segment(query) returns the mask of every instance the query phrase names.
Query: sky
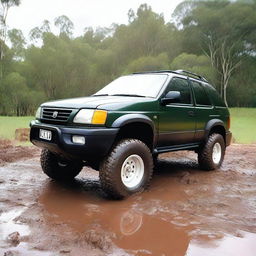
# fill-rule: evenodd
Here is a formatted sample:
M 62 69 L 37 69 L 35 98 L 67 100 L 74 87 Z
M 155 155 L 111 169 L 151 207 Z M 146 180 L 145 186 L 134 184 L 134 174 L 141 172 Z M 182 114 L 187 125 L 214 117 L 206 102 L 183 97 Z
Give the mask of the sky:
M 47 19 L 53 24 L 55 18 L 61 15 L 65 15 L 69 17 L 74 24 L 75 27 L 74 36 L 81 35 L 83 32 L 85 27 L 89 27 L 91 26 L 95 28 L 99 26 L 104 27 L 109 27 L 112 23 L 127 24 L 128 20 L 127 15 L 129 9 L 137 10 L 137 9 L 141 4 L 146 3 L 152 7 L 153 11 L 164 14 L 166 22 L 170 21 L 171 15 L 175 8 L 183 0 L 107 0 L 21 0 L 21 6 L 11 8 L 9 13 L 8 20 L 9 29 L 14 28 L 21 29 L 26 37 L 31 29 L 42 24 L 43 20 Z

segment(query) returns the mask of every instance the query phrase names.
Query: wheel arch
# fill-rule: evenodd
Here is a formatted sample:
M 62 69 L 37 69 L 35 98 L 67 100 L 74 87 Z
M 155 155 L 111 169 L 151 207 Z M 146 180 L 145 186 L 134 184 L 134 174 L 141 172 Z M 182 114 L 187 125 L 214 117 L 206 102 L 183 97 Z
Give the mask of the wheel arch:
M 203 139 L 207 140 L 207 139 L 210 135 L 214 133 L 218 133 L 218 134 L 222 135 L 225 142 L 226 144 L 226 131 L 223 120 L 218 119 L 212 119 L 206 124 L 205 131 L 205 138 Z
M 116 141 L 123 139 L 128 138 L 138 139 L 144 142 L 149 148 L 152 151 L 155 144 L 156 138 L 156 133 L 155 126 L 153 122 L 148 116 L 141 114 L 129 114 L 122 116 L 115 120 L 112 125 L 113 128 L 120 128 L 118 133 L 116 137 Z

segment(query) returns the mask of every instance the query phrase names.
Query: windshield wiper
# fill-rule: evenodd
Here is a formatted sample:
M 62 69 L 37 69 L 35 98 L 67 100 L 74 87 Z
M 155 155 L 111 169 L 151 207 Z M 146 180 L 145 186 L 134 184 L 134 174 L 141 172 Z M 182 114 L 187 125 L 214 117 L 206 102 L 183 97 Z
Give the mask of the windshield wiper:
M 109 94 L 95 94 L 91 95 L 92 97 L 101 96 L 109 96 Z
M 146 96 L 134 94 L 114 94 L 110 96 L 121 96 L 134 97 L 146 97 Z

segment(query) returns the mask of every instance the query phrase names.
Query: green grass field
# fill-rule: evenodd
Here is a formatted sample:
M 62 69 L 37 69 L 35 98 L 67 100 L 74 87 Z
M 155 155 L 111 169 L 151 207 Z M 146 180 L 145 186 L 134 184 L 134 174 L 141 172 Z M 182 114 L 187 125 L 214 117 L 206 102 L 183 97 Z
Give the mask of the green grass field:
M 236 144 L 237 143 L 256 143 L 256 108 L 232 108 L 230 109 L 231 117 L 231 130 L 235 139 Z
M 235 139 L 235 143 L 256 143 L 256 128 L 256 108 L 230 108 L 231 116 L 231 130 Z M 15 131 L 16 128 L 22 128 L 29 127 L 29 123 L 34 117 L 6 117 L 0 116 L 0 137 L 8 139 L 14 139 Z
M 35 118 L 31 116 L 21 117 L 12 117 L 0 116 L 0 138 L 8 139 L 13 140 L 15 137 L 15 130 L 18 128 L 25 128 L 29 127 L 29 122 Z M 22 143 L 18 143 L 16 144 L 28 145 L 31 143 L 25 142 Z

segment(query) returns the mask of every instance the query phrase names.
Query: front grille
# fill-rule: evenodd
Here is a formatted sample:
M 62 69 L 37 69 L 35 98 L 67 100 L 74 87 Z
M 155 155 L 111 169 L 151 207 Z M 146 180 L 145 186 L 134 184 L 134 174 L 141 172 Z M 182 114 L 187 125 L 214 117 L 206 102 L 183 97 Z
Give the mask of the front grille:
M 45 120 L 56 122 L 67 122 L 69 118 L 71 113 L 72 113 L 72 109 L 68 109 L 52 108 L 43 108 L 42 113 L 42 119 Z

